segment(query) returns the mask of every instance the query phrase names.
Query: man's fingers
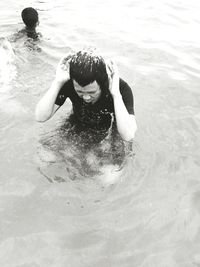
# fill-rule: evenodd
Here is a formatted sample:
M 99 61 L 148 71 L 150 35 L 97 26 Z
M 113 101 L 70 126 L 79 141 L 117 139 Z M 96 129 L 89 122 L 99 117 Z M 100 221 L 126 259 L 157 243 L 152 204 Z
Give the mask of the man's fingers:
M 106 70 L 109 77 L 112 78 L 113 74 L 112 61 L 111 60 L 107 60 L 106 63 Z
M 70 62 L 72 56 L 73 55 L 69 54 L 68 55 L 63 57 L 62 60 L 62 64 L 65 64 Z
M 111 79 L 117 70 L 117 65 L 116 64 L 113 60 L 109 59 L 111 60 L 107 60 L 107 65 L 106 63 L 107 69 L 108 71 L 109 69 L 109 73 L 111 77 Z
M 69 68 L 69 63 L 72 57 L 72 54 L 68 53 L 67 55 L 63 56 L 60 60 L 58 65 L 62 67 L 62 69 L 66 69 L 65 70 Z

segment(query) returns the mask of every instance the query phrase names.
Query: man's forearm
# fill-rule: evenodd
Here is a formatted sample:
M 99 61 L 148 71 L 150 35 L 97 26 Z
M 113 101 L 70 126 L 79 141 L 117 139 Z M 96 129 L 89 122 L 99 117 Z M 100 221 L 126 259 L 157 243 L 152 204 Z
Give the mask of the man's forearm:
M 61 83 L 55 80 L 52 83 L 50 88 L 45 94 L 39 102 L 36 107 L 35 116 L 37 121 L 42 122 L 46 121 L 47 120 L 51 117 L 54 112 L 54 105 L 58 94 L 62 85 Z
M 134 115 L 129 114 L 125 106 L 120 93 L 117 94 L 113 96 L 115 114 L 117 126 L 118 131 L 124 141 L 130 141 L 134 138 L 137 127 Z

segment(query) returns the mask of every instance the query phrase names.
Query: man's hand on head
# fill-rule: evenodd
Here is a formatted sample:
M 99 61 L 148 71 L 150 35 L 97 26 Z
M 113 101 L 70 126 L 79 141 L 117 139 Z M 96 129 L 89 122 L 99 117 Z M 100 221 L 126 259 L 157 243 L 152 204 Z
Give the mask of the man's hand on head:
M 57 82 L 63 84 L 70 79 L 70 73 L 69 75 L 70 67 L 70 62 L 72 55 L 73 54 L 68 54 L 61 58 L 61 59 L 58 64 L 56 71 L 56 78 L 55 78 Z
M 106 69 L 108 77 L 109 84 L 109 88 L 110 92 L 113 97 L 120 95 L 119 84 L 119 77 L 118 68 L 115 62 L 111 60 L 110 60 L 106 62 Z

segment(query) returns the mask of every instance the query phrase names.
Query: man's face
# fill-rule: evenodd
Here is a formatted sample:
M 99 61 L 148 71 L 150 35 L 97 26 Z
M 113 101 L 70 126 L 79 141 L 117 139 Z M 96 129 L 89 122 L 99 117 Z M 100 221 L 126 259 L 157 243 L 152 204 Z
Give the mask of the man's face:
M 89 103 L 94 104 L 99 98 L 101 94 L 101 90 L 99 85 L 98 85 L 96 81 L 95 81 L 92 83 L 83 87 L 78 84 L 74 79 L 73 82 L 74 88 L 79 97 L 83 99 L 86 103 Z

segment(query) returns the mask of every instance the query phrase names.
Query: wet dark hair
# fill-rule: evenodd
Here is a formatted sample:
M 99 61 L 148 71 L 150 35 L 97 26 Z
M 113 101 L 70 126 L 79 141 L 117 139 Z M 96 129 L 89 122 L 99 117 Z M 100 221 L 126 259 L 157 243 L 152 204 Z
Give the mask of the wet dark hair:
M 95 81 L 97 82 L 101 89 L 103 93 L 107 93 L 108 91 L 108 76 L 106 70 L 106 65 L 104 59 L 100 56 L 90 51 L 83 51 L 85 50 L 76 53 L 76 54 L 72 55 L 70 62 L 70 78 L 76 81 L 79 85 L 83 87 Z
M 31 7 L 28 7 L 24 9 L 23 10 L 21 14 L 22 19 L 25 25 L 29 28 L 33 28 L 35 27 L 37 22 L 38 22 L 38 13 L 35 9 Z

